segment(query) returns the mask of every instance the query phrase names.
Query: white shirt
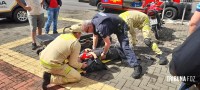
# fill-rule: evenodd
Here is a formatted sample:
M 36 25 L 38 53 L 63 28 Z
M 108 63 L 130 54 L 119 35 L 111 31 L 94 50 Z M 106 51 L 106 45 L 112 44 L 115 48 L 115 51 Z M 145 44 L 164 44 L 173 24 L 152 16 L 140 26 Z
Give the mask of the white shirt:
M 41 0 L 25 0 L 25 1 L 28 7 L 29 5 L 31 7 L 31 11 L 27 11 L 28 15 L 39 15 L 43 13 L 43 8 L 41 6 Z

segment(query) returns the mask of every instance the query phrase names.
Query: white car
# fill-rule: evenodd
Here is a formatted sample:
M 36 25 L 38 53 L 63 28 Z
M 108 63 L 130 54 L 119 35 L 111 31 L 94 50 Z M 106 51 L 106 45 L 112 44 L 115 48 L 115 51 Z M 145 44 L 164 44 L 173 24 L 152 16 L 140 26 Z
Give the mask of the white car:
M 22 22 L 26 22 L 28 21 L 27 14 L 26 10 L 25 10 L 20 6 L 19 6 L 15 0 L 0 0 L 0 18 L 6 18 L 13 19 L 14 21 L 22 23 Z M 21 1 L 25 3 L 23 0 Z

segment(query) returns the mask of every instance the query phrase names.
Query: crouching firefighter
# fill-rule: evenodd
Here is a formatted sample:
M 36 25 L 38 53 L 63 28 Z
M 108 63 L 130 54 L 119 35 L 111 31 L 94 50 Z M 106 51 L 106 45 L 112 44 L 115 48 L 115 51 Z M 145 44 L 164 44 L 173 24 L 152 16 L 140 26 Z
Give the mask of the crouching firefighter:
M 88 66 L 87 65 L 86 63 L 82 63 L 78 62 L 80 50 L 81 46 L 78 40 L 80 38 L 81 34 L 81 29 L 79 24 L 71 26 L 70 30 L 68 30 L 72 33 L 62 34 L 59 36 L 53 41 L 41 52 L 40 56 L 40 60 L 41 64 L 44 68 L 43 81 L 44 79 L 42 87 L 45 90 L 47 89 L 47 85 L 51 83 L 58 84 L 65 84 L 71 82 L 76 82 L 81 80 L 81 76 L 79 72 L 75 69 L 83 69 Z
M 125 21 L 129 28 L 129 33 L 131 34 L 132 44 L 134 46 L 135 46 L 137 41 L 136 38 L 136 33 L 135 31 L 137 27 L 140 31 L 141 29 L 143 34 L 144 39 L 144 43 L 149 47 L 156 53 L 158 58 L 160 59 L 159 62 L 160 65 L 165 65 L 169 62 L 168 61 L 164 55 L 163 54 L 161 50 L 160 50 L 155 42 L 153 42 L 151 38 L 152 38 L 153 34 L 150 27 L 150 21 L 147 15 L 141 12 L 137 11 L 127 11 L 125 12 L 120 14 L 119 17 L 120 17 Z

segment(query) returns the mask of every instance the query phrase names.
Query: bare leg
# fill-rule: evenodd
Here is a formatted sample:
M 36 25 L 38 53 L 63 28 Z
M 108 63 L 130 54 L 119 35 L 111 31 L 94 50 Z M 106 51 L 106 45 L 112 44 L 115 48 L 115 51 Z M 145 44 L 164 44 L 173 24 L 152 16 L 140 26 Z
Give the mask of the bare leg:
M 41 35 L 42 33 L 42 28 L 38 28 L 38 35 Z
M 36 32 L 31 32 L 32 42 L 32 43 L 36 43 L 35 36 L 36 36 Z

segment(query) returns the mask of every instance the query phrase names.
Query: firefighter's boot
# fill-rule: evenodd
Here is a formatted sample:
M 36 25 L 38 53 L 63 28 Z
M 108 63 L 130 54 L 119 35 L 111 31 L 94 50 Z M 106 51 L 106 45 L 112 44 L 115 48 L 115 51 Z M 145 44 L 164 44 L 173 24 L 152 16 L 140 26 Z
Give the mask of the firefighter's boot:
M 139 65 L 138 65 L 134 67 L 134 72 L 132 73 L 132 77 L 135 79 L 137 79 L 141 77 L 142 71 L 142 67 Z
M 164 65 L 168 64 L 168 60 L 167 59 L 164 55 L 161 54 L 156 56 L 159 58 L 159 65 Z
M 43 81 L 42 86 L 43 90 L 47 90 L 47 85 L 50 84 L 51 74 L 47 72 L 44 72 L 43 77 Z

